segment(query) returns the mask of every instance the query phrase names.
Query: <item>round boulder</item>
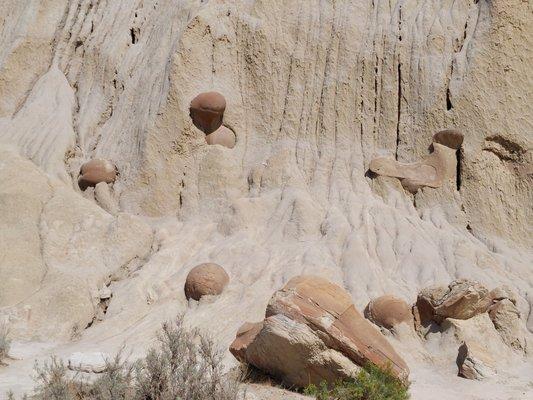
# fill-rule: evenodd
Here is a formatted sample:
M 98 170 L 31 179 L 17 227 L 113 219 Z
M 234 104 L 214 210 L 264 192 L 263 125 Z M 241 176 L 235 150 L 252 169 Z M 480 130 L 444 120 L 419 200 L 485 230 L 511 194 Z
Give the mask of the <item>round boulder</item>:
M 212 145 L 220 145 L 231 149 L 235 147 L 236 142 L 236 138 L 234 132 L 230 129 L 224 126 L 221 126 L 214 132 L 210 134 L 206 135 L 206 140 L 207 144 Z
M 85 163 L 81 167 L 80 176 L 78 182 L 81 189 L 84 190 L 89 186 L 93 187 L 102 182 L 111 183 L 116 180 L 117 172 L 116 166 L 108 160 L 100 159 L 94 159 Z
M 200 94 L 193 99 L 190 104 L 190 116 L 195 126 L 207 135 L 213 133 L 222 125 L 223 117 L 226 106 L 226 102 L 224 96 L 217 92 L 206 92 Z
M 365 317 L 377 325 L 389 329 L 393 328 L 401 323 L 406 323 L 412 325 L 413 319 L 411 308 L 404 300 L 391 295 L 385 295 L 374 299 L 369 302 L 364 311 Z
M 460 131 L 452 129 L 443 130 L 436 133 L 433 137 L 433 142 L 441 144 L 456 150 L 460 148 L 462 144 L 464 139 L 464 135 Z
M 225 270 L 219 265 L 212 263 L 205 263 L 197 266 L 192 269 L 187 276 L 184 288 L 186 298 L 189 299 L 200 300 L 200 298 L 206 295 L 220 295 L 229 281 L 229 277 Z

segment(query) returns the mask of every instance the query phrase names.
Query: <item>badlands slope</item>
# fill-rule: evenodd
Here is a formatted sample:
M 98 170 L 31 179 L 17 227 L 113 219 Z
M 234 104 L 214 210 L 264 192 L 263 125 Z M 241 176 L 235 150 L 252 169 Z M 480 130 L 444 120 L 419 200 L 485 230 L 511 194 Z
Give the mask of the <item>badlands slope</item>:
M 296 274 L 317 274 L 347 288 L 360 312 L 371 298 L 391 293 L 413 304 L 420 289 L 462 278 L 477 280 L 490 289 L 507 284 L 517 295 L 517 305 L 529 336 L 533 330 L 533 151 L 533 5 L 522 0 L 393 0 L 290 0 L 1 0 L 0 11 L 0 314 L 9 324 L 13 342 L 10 365 L 0 369 L 0 397 L 11 387 L 17 394 L 31 389 L 33 363 L 54 354 L 67 358 L 74 352 L 115 352 L 123 345 L 137 357 L 151 345 L 161 322 L 184 312 L 187 323 L 209 332 L 225 350 L 244 321 L 261 321 L 270 296 Z M 418 338 L 388 338 L 410 367 L 413 399 L 525 399 L 533 392 L 531 344 L 523 355 L 505 350 L 497 376 L 478 382 L 457 377 L 456 348 L 437 332 L 423 344 Z M 426 157 L 434 132 L 452 127 L 464 133 L 455 176 L 439 188 L 423 187 L 413 196 L 395 178 L 370 176 L 367 169 L 375 156 L 387 156 L 408 163 Z M 208 144 L 189 116 L 189 103 L 198 94 L 212 89 L 224 94 L 227 104 L 223 123 L 235 132 L 237 143 L 233 149 Z M 231 280 L 221 297 L 187 303 L 182 287 L 189 269 L 202 262 L 216 262 L 225 268 Z M 119 172 L 116 182 L 102 191 L 78 188 L 79 166 L 95 157 L 113 161 Z M 257 399 L 275 398 L 260 388 Z M 228 369 L 237 361 L 226 351 Z M 103 305 L 101 298 L 110 291 L 113 297 Z

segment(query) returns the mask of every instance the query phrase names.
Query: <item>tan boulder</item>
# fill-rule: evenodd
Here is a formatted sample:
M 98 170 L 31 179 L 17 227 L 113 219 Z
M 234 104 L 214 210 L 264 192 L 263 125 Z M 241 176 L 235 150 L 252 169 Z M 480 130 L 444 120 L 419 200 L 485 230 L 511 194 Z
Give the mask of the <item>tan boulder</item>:
M 206 140 L 207 144 L 212 145 L 220 145 L 231 149 L 235 147 L 236 142 L 236 138 L 234 132 L 230 129 L 224 126 L 220 126 L 218 129 L 210 134 L 206 135 Z
M 292 279 L 280 290 L 273 295 L 267 307 L 264 325 L 257 333 L 252 330 L 259 326 L 246 325 L 241 328 L 237 337 L 232 345 L 234 355 L 243 362 L 249 363 L 266 372 L 283 378 L 286 383 L 300 387 L 326 380 L 330 382 L 350 376 L 357 368 L 370 362 L 384 368 L 390 366 L 393 374 L 404 381 L 408 378 L 409 370 L 402 358 L 397 354 L 382 334 L 369 323 L 355 308 L 348 292 L 325 279 L 313 276 L 299 276 Z
M 206 92 L 198 95 L 190 102 L 190 116 L 195 126 L 207 135 L 217 130 L 221 126 L 226 105 L 225 99 L 223 95 L 217 92 Z
M 246 330 L 247 342 L 240 352 L 232 352 L 239 360 L 250 364 L 276 378 L 289 387 L 305 387 L 310 384 L 319 384 L 324 381 L 331 382 L 355 376 L 360 368 L 342 353 L 330 348 L 314 330 L 306 324 L 294 320 L 284 315 L 278 314 L 266 318 L 261 324 L 260 331 L 258 324 L 251 328 L 244 326 L 238 331 Z M 235 341 L 240 341 L 243 336 L 237 337 Z M 237 347 L 234 342 L 230 348 Z
M 491 303 L 489 292 L 484 286 L 474 281 L 464 280 L 455 280 L 448 287 L 442 286 L 435 286 L 424 289 L 419 293 L 416 304 L 417 317 L 421 325 L 425 326 L 432 321 L 439 323 L 445 318 L 464 319 L 468 319 L 487 310 Z
M 192 269 L 187 276 L 184 288 L 185 294 L 187 299 L 201 300 L 199 299 L 206 295 L 220 295 L 229 281 L 229 277 L 225 270 L 219 265 L 212 263 L 205 263 L 197 266 Z
M 413 317 L 411 307 L 403 300 L 391 295 L 385 295 L 371 300 L 366 307 L 364 313 L 365 317 L 377 325 L 387 329 L 391 329 L 400 324 L 405 323 L 412 326 L 413 322 Z
M 467 342 L 463 342 L 459 348 L 457 360 L 458 370 L 458 375 L 468 379 L 477 380 L 481 380 L 496 374 L 495 365 L 495 361 L 487 351 L 476 343 L 472 341 Z
M 489 310 L 489 316 L 502 339 L 504 343 L 513 348 L 520 351 L 525 351 L 526 347 L 526 341 L 523 323 L 521 322 L 520 313 L 515 304 L 509 299 L 504 298 L 491 306 Z
M 111 183 L 115 181 L 117 174 L 116 166 L 108 160 L 100 159 L 94 159 L 82 165 L 80 176 L 78 182 L 81 189 L 84 190 L 88 187 L 93 187 L 102 182 Z

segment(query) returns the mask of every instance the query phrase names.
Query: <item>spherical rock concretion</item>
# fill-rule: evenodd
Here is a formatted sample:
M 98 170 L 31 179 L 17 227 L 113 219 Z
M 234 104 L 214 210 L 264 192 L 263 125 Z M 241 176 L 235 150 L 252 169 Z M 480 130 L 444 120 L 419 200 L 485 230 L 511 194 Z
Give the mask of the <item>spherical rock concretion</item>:
M 217 130 L 222 124 L 224 112 L 226 107 L 226 102 L 224 96 L 217 92 L 206 92 L 200 94 L 193 99 L 190 104 L 190 116 L 195 126 L 206 134 L 210 134 Z
M 401 323 L 413 324 L 413 317 L 410 306 L 403 300 L 391 295 L 384 295 L 370 301 L 364 311 L 365 317 L 373 322 L 377 325 L 385 328 L 390 329 Z
M 236 142 L 236 138 L 234 132 L 230 129 L 224 126 L 221 126 L 214 132 L 210 134 L 206 135 L 206 142 L 210 145 L 215 145 L 217 144 L 231 149 L 235 147 Z
M 99 182 L 111 183 L 115 181 L 117 173 L 115 165 L 108 160 L 98 159 L 94 159 L 82 165 L 80 175 L 78 182 L 81 189 L 84 190 L 90 186 L 96 186 Z
M 456 150 L 460 148 L 462 144 L 464 139 L 464 135 L 460 131 L 452 129 L 443 130 L 436 133 L 433 137 L 433 142 L 441 144 Z
M 229 282 L 229 277 L 225 270 L 219 265 L 212 263 L 205 263 L 197 266 L 192 269 L 187 276 L 184 288 L 186 298 L 189 299 L 200 300 L 200 298 L 206 295 L 217 295 L 221 294 L 225 287 Z

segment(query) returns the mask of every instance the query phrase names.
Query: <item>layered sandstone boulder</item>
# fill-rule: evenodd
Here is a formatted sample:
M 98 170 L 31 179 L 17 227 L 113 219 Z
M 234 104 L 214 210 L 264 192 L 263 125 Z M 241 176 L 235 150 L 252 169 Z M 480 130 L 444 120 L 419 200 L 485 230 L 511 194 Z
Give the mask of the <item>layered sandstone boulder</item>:
M 108 160 L 100 159 L 94 159 L 87 162 L 82 165 L 78 182 L 81 189 L 84 190 L 88 187 L 93 187 L 100 183 L 112 183 L 115 181 L 117 174 L 116 166 Z
M 192 269 L 187 276 L 184 288 L 185 294 L 187 299 L 200 300 L 203 296 L 210 295 L 220 295 L 229 282 L 229 277 L 225 270 L 219 265 L 212 263 L 205 263 L 197 266 Z
M 434 286 L 424 289 L 419 293 L 416 304 L 416 313 L 417 322 L 424 326 L 428 324 L 432 321 L 439 323 L 447 318 L 462 319 L 468 319 L 478 314 L 486 312 L 491 303 L 491 299 L 488 289 L 479 283 L 474 281 L 466 280 L 456 280 L 447 286 Z
M 371 325 L 355 308 L 348 292 L 325 279 L 313 276 L 299 276 L 292 279 L 280 290 L 273 295 L 267 307 L 265 320 L 260 324 L 245 324 L 239 331 L 229 350 L 241 361 L 252 365 L 278 378 L 288 385 L 303 387 L 311 383 L 318 384 L 323 381 L 332 382 L 352 376 L 365 364 L 372 363 L 384 368 L 390 367 L 393 374 L 403 380 L 407 380 L 409 373 L 407 365 L 395 351 L 382 334 Z
M 411 307 L 403 300 L 391 295 L 385 295 L 371 300 L 366 307 L 364 313 L 365 317 L 377 325 L 387 329 L 392 329 L 399 324 L 404 323 L 409 325 L 413 325 L 413 317 Z
M 222 125 L 223 117 L 226 106 L 226 100 L 222 94 L 212 91 L 214 92 L 206 92 L 198 95 L 190 102 L 190 116 L 195 126 L 207 135 L 208 135 L 214 132 Z

